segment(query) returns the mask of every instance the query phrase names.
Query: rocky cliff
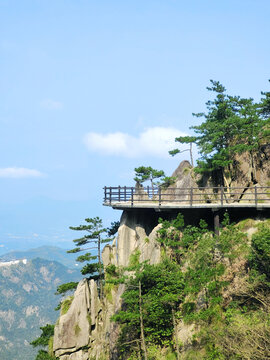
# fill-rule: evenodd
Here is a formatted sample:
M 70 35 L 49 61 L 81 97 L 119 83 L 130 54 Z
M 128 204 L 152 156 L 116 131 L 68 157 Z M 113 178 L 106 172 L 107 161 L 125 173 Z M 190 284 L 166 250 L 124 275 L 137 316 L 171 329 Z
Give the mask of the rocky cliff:
M 61 315 L 55 327 L 54 343 L 53 347 L 55 355 L 61 360 L 86 360 L 95 359 L 99 360 L 106 359 L 114 360 L 119 358 L 116 347 L 118 337 L 120 332 L 119 325 L 111 321 L 111 316 L 121 309 L 122 303 L 121 297 L 125 288 L 124 284 L 117 285 L 106 284 L 104 291 L 105 295 L 102 301 L 99 297 L 96 283 L 92 280 L 88 281 L 84 279 L 79 284 L 74 296 L 67 299 L 62 307 Z M 123 211 L 117 237 L 112 244 L 105 246 L 102 255 L 104 268 L 113 265 L 122 269 L 128 266 L 132 255 L 137 254 L 140 262 L 148 260 L 150 264 L 158 264 L 161 259 L 161 243 L 157 241 L 157 232 L 161 226 L 158 222 L 158 214 L 144 210 Z M 189 162 L 182 162 L 173 175 L 178 178 L 173 188 L 192 187 L 196 188 L 198 179 L 191 168 Z M 193 324 L 186 325 L 180 320 L 177 325 L 177 332 L 180 343 L 187 346 L 191 343 L 195 325 Z M 256 175 L 260 179 L 260 185 L 269 185 L 269 163 L 258 170 Z M 249 235 L 258 230 L 250 226 Z M 247 179 L 240 184 L 248 187 Z M 238 266 L 245 267 L 245 261 Z M 241 183 L 232 183 L 236 186 Z
M 121 308 L 121 296 L 124 290 L 124 285 L 105 287 L 105 296 L 102 302 L 99 298 L 96 283 L 92 280 L 88 281 L 84 278 L 79 284 L 70 302 L 68 309 L 63 311 L 55 327 L 54 346 L 55 355 L 62 360 L 76 360 L 101 359 L 110 356 L 110 359 L 117 359 L 115 352 L 115 347 L 118 335 L 118 326 L 110 321 L 111 316 Z M 130 256 L 136 252 L 140 258 L 140 262 L 149 260 L 150 264 L 157 264 L 160 260 L 160 245 L 156 240 L 156 232 L 160 226 L 155 224 L 152 217 L 142 212 L 123 212 L 118 232 L 118 236 L 114 241 L 112 245 L 106 245 L 102 254 L 104 268 L 112 264 L 123 268 L 129 265 Z

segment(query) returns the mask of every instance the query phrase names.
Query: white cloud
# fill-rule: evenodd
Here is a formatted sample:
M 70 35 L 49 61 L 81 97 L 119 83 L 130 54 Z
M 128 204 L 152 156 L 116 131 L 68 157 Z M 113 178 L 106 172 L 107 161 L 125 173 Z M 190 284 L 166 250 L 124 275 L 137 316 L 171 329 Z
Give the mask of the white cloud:
M 180 146 L 175 143 L 175 137 L 184 136 L 188 135 L 175 128 L 169 127 L 152 127 L 146 129 L 136 137 L 122 132 L 109 133 L 105 134 L 92 132 L 87 133 L 84 138 L 84 142 L 88 149 L 88 150 L 98 152 L 104 155 L 110 155 L 134 158 L 145 156 L 163 157 L 168 157 L 168 151 Z
M 63 103 L 59 101 L 57 101 L 50 99 L 45 99 L 40 102 L 41 107 L 49 110 L 58 110 L 63 108 Z
M 4 244 L 0 244 L 0 248 L 4 248 L 6 246 Z
M 37 177 L 41 177 L 45 174 L 43 174 L 39 171 L 34 169 L 23 168 L 15 167 L 12 167 L 8 168 L 0 168 L 0 178 L 22 178 Z

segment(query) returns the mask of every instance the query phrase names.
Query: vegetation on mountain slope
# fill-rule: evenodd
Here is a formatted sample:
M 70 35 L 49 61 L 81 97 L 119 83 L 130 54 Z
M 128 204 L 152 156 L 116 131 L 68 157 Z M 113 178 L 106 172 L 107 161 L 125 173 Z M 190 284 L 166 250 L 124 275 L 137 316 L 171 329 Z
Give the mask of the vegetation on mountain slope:
M 118 339 L 118 358 L 124 360 L 144 359 L 149 360 L 194 360 L 198 359 L 211 360 L 262 360 L 270 358 L 270 303 L 269 299 L 270 291 L 270 221 L 265 219 L 258 221 L 247 219 L 237 224 L 230 224 L 228 215 L 225 214 L 219 236 L 210 231 L 207 224 L 201 220 L 197 226 L 185 225 L 183 216 L 180 214 L 172 221 L 160 219 L 161 228 L 158 232 L 158 241 L 162 250 L 162 260 L 159 264 L 151 265 L 147 262 L 139 262 L 140 252 L 136 249 L 130 258 L 130 265 L 126 268 L 116 267 L 116 261 L 105 269 L 105 283 L 103 305 L 110 302 L 110 288 L 125 283 L 122 307 L 111 317 L 120 333 Z M 175 138 L 179 143 L 190 143 L 190 154 L 192 159 L 192 142 L 198 146 L 200 157 L 195 172 L 200 173 L 216 185 L 230 186 L 239 180 L 239 174 L 245 177 L 242 182 L 244 189 L 259 183 L 258 168 L 263 167 L 263 185 L 269 178 L 269 109 L 269 92 L 262 93 L 263 97 L 258 104 L 253 100 L 228 95 L 225 89 L 219 82 L 211 81 L 211 85 L 208 89 L 216 94 L 216 99 L 206 102 L 207 112 L 194 115 L 205 119 L 201 125 L 191 127 L 197 135 Z M 96 244 L 101 233 L 106 232 L 101 226 L 93 232 L 87 225 L 72 229 L 77 230 L 90 230 L 89 235 L 74 241 L 79 246 L 71 252 L 84 250 L 79 247 L 86 245 L 94 239 Z M 149 167 L 140 167 L 135 169 L 137 182 L 141 183 L 147 180 L 151 182 L 164 175 L 162 171 L 157 171 Z M 99 280 L 103 278 L 99 256 L 99 261 L 95 271 L 99 270 Z M 93 260 L 90 253 L 82 256 L 81 261 Z M 88 264 L 90 271 L 84 273 L 94 274 L 92 265 Z M 181 151 L 177 149 L 170 152 L 174 155 Z M 86 354 L 90 346 L 86 344 L 85 348 Z M 243 164 L 248 170 L 240 168 Z M 64 289 L 59 288 L 59 294 Z
M 184 226 L 183 217 L 179 214 L 177 218 L 170 222 L 161 220 L 162 227 L 159 233 L 159 241 L 164 249 L 162 262 L 157 265 L 139 264 L 128 281 L 126 290 L 123 295 L 124 307 L 112 319 L 122 325 L 119 340 L 120 359 L 180 359 L 269 359 L 270 353 L 270 281 L 270 221 L 253 222 L 255 233 L 250 241 L 245 231 L 241 229 L 243 222 L 237 225 L 229 224 L 228 216 L 224 217 L 223 228 L 219 237 L 207 229 L 204 221 L 198 226 Z M 181 330 L 190 333 L 187 341 L 181 343 Z M 147 354 L 142 349 L 141 333 L 143 330 Z M 139 293 L 139 284 L 141 284 L 141 301 Z
M 48 324 L 43 327 L 39 327 L 42 332 L 40 336 L 38 338 L 31 342 L 31 345 L 36 348 L 37 347 L 41 347 L 43 348 L 39 350 L 37 355 L 35 359 L 38 360 L 56 360 L 56 359 L 53 354 L 52 345 L 53 341 L 54 329 L 54 325 Z M 48 351 L 46 350 L 44 349 L 48 349 Z

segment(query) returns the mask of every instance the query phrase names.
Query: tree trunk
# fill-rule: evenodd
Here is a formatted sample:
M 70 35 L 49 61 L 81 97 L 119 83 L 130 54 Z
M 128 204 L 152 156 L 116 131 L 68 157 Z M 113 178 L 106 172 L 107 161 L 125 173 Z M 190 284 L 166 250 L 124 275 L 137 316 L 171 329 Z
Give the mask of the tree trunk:
M 177 356 L 177 360 L 181 360 L 180 359 L 179 344 L 178 343 L 177 330 L 175 316 L 175 310 L 172 306 L 172 316 L 174 331 L 175 340 L 176 352 Z
M 192 145 L 192 141 L 190 144 L 190 156 L 192 168 L 194 167 L 193 158 Z
M 222 173 L 224 182 L 224 184 L 227 189 L 228 194 L 230 195 L 230 186 L 228 181 L 225 175 L 224 169 L 222 169 Z M 228 171 L 230 172 L 230 168 Z
M 99 280 L 100 295 L 100 299 L 103 299 L 103 291 L 102 274 L 101 257 L 101 240 L 99 235 L 98 238 L 98 264 Z
M 148 360 L 147 356 L 146 343 L 145 345 L 144 328 L 143 320 L 142 309 L 142 300 L 141 287 L 141 283 L 139 280 L 139 305 L 140 321 L 141 339 L 141 343 L 142 349 L 144 353 L 144 356 L 145 360 Z
M 257 176 L 256 171 L 256 165 L 254 163 L 254 155 L 252 150 L 250 153 L 250 154 L 251 170 L 252 168 L 251 180 L 253 184 L 256 183 L 257 180 L 256 179 Z
M 137 341 L 138 345 L 138 360 L 142 360 L 141 355 L 140 341 L 139 340 Z
M 154 187 L 153 180 L 154 179 L 150 178 L 152 193 L 152 200 L 154 197 Z

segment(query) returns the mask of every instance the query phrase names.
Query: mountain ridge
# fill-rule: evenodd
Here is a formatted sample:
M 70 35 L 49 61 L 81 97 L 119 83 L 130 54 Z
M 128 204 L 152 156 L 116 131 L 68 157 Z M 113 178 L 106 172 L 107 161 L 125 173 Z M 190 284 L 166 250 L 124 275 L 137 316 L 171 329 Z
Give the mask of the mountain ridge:
M 40 334 L 40 326 L 44 326 L 48 323 L 52 323 L 57 319 L 57 314 L 54 310 L 60 300 L 60 297 L 55 296 L 57 286 L 68 281 L 78 281 L 81 276 L 78 269 L 70 269 L 58 262 L 39 258 L 35 258 L 25 262 L 21 261 L 17 263 L 0 267 L 0 292 L 1 296 L 0 311 L 0 360 L 25 360 L 34 359 L 36 352 L 29 343 Z
M 40 258 L 51 261 L 56 261 L 60 263 L 69 268 L 78 268 L 78 263 L 76 262 L 77 254 L 67 254 L 67 250 L 56 246 L 47 245 L 43 245 L 36 248 L 31 248 L 27 250 L 21 250 L 8 252 L 0 256 L 0 261 L 8 261 L 25 259 L 30 260 L 37 258 Z

